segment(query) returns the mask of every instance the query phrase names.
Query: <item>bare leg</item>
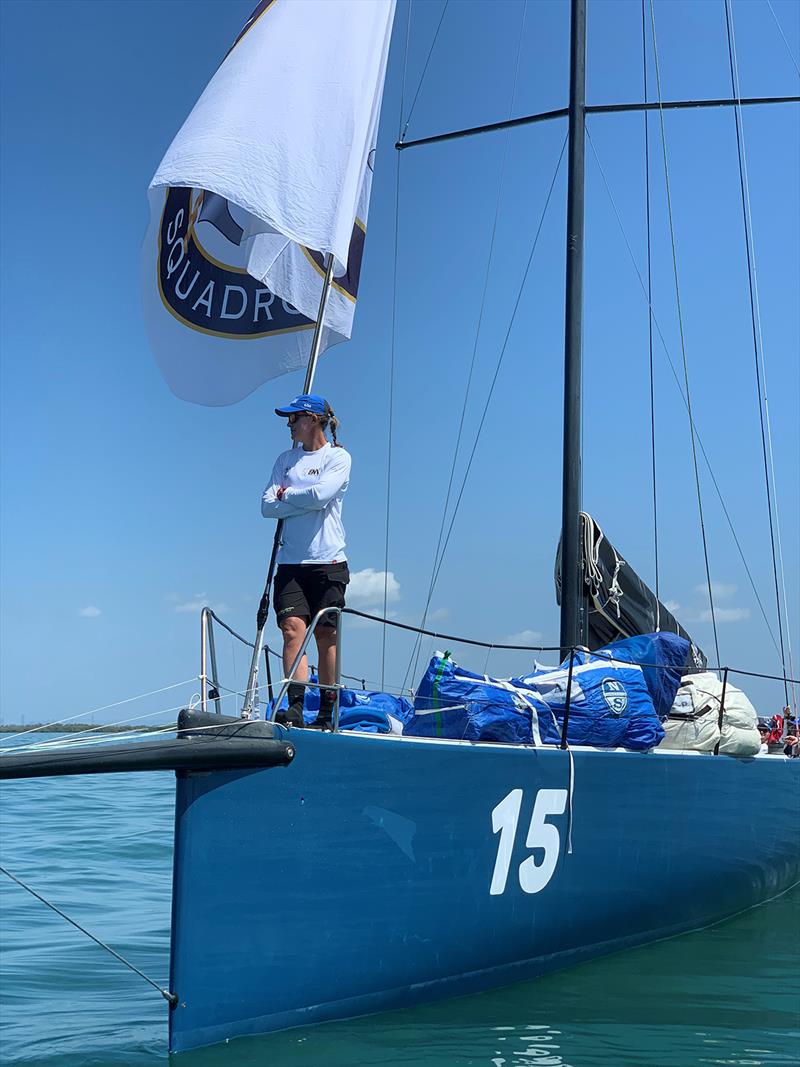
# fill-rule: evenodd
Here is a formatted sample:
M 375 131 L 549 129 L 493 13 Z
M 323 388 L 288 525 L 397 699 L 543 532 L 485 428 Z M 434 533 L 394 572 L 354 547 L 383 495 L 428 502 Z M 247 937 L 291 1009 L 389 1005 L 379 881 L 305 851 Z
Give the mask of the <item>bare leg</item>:
M 295 617 L 290 617 L 281 621 L 280 626 L 283 636 L 283 664 L 285 676 L 287 677 L 307 632 L 307 624 L 303 618 Z M 294 675 L 294 679 L 301 682 L 308 681 L 308 666 L 307 657 L 304 655 Z
M 319 682 L 324 685 L 331 685 L 335 683 L 336 669 L 336 630 L 329 626 L 318 625 L 314 632 L 318 651 L 319 673 Z

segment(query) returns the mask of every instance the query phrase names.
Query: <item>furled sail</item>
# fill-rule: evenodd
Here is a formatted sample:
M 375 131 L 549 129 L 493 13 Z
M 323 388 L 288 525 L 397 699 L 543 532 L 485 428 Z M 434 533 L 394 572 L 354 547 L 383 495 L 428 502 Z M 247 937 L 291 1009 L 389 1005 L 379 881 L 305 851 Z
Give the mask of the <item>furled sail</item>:
M 619 639 L 661 631 L 677 633 L 690 642 L 689 668 L 703 669 L 707 661 L 705 655 L 674 617 L 611 544 L 597 523 L 588 513 L 581 512 L 581 542 L 582 590 L 585 606 L 584 639 L 588 648 L 594 650 Z M 561 603 L 561 546 L 559 542 L 555 572 L 557 602 Z
M 143 254 L 143 281 L 146 324 L 152 348 L 171 390 L 184 400 L 221 406 L 241 400 L 266 380 L 303 366 L 307 360 L 324 280 L 326 255 L 334 256 L 333 282 L 325 313 L 321 348 L 349 338 L 352 328 L 366 228 L 374 156 L 395 0 L 261 0 L 165 154 L 149 187 L 151 219 Z

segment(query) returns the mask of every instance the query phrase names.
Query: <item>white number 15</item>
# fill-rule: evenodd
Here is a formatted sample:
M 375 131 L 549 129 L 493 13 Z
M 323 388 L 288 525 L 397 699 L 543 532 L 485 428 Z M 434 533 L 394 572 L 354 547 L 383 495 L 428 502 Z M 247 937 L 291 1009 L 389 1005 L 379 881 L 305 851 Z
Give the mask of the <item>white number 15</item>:
M 526 840 L 526 848 L 531 849 L 542 849 L 544 853 L 541 863 L 536 863 L 533 856 L 527 857 L 519 866 L 519 883 L 523 891 L 530 894 L 536 893 L 545 888 L 554 874 L 560 849 L 560 838 L 558 828 L 545 821 L 548 815 L 562 815 L 566 809 L 567 791 L 563 789 L 540 789 L 537 794 Z M 492 810 L 493 833 L 500 833 L 499 845 L 489 892 L 493 895 L 500 895 L 505 891 L 523 797 L 523 789 L 514 789 Z

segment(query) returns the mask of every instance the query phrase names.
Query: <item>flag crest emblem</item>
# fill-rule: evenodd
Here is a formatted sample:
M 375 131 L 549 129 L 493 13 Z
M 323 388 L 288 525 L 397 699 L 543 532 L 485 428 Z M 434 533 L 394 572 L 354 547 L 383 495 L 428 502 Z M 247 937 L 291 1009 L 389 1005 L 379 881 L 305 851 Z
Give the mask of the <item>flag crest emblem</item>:
M 244 262 L 240 244 L 242 230 L 233 217 L 229 204 L 212 194 L 184 187 L 166 187 L 159 232 L 157 272 L 160 295 L 166 309 L 187 327 L 222 338 L 260 338 L 288 330 L 301 330 L 313 327 L 313 322 L 295 309 L 288 301 L 279 298 L 235 261 Z M 204 204 L 210 202 L 217 208 L 217 217 L 204 213 Z M 202 240 L 198 231 L 202 225 Z

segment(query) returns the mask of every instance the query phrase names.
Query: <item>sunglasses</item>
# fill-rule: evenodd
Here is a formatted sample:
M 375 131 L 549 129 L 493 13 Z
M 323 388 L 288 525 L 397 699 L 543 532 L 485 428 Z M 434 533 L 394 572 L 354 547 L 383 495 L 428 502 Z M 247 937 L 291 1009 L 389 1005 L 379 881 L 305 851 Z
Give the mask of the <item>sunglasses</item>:
M 306 416 L 310 417 L 313 413 L 307 412 L 293 412 L 287 416 L 288 421 L 289 425 L 291 425 L 300 418 Z

